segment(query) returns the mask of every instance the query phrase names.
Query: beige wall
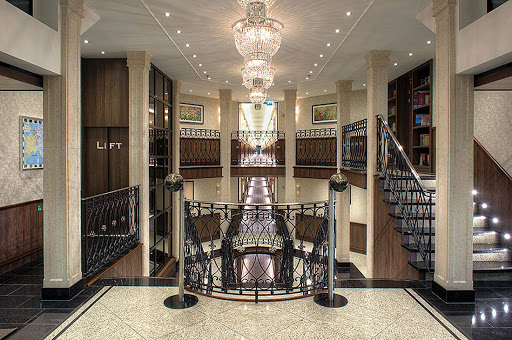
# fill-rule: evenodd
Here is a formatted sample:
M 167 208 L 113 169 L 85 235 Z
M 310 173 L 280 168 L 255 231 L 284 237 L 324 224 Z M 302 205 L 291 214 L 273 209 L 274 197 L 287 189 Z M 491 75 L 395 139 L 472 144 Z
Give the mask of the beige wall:
M 337 97 L 336 93 L 332 93 L 334 94 L 329 94 L 320 96 L 306 97 L 297 99 L 297 110 L 296 114 L 297 124 L 297 130 L 311 129 L 330 128 L 336 128 L 336 123 L 312 124 L 312 105 L 335 103 L 337 102 Z
M 309 202 L 326 201 L 328 198 L 328 179 L 316 179 L 296 178 L 295 181 L 296 185 L 300 186 L 298 189 L 296 186 L 296 191 L 299 191 L 296 194 L 296 202 Z M 291 202 L 285 202 L 288 203 L 293 203 Z
M 475 103 L 474 110 L 474 135 L 506 171 L 512 175 L 512 151 L 509 145 L 512 145 L 512 107 L 510 104 L 512 101 L 512 91 L 475 91 L 474 98 Z
M 363 224 L 367 224 L 367 194 L 366 190 L 353 185 L 350 186 L 351 192 L 350 220 L 352 222 Z
M 185 94 L 181 93 L 180 96 L 180 102 L 189 104 L 204 105 L 204 124 L 184 123 L 180 123 L 180 128 L 212 129 L 216 130 L 220 130 L 219 109 L 220 106 L 218 98 L 205 97 Z
M 25 116 L 37 118 L 43 118 L 43 95 L 42 91 L 0 91 L 0 159 L 2 160 L 0 164 L 0 207 L 39 199 L 43 198 L 43 170 L 20 170 L 20 116 Z

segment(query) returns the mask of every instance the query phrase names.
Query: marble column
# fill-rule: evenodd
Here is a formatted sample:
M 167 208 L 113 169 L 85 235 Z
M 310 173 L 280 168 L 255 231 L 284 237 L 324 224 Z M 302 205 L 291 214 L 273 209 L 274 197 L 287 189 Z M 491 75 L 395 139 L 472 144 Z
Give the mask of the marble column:
M 149 148 L 149 75 L 151 55 L 144 51 L 138 51 L 134 52 L 127 52 L 127 65 L 129 73 L 129 185 L 134 186 L 139 185 L 139 235 L 142 246 L 142 276 L 149 276 L 149 248 L 150 244 L 149 237 Z
M 367 83 L 367 278 L 374 278 L 374 254 L 375 230 L 374 220 L 375 212 L 375 179 L 377 163 L 377 126 L 376 115 L 382 115 L 387 120 L 388 77 L 388 69 L 390 62 L 389 55 L 389 51 L 376 50 L 366 53 Z
M 472 75 L 456 75 L 455 67 L 456 35 L 457 26 L 456 15 L 456 0 L 433 0 L 433 13 L 436 23 L 436 65 L 437 69 L 435 81 L 437 98 L 436 149 L 436 216 L 435 269 L 433 291 L 446 301 L 474 301 L 472 256 L 473 250 L 473 236 L 472 209 L 474 109 L 473 104 L 474 85 Z
M 179 173 L 180 163 L 180 121 L 179 104 L 181 100 L 181 80 L 173 80 L 172 87 L 172 119 L 171 117 L 172 125 L 172 168 L 171 173 Z M 173 256 L 177 259 L 179 259 L 179 238 L 178 231 L 180 218 L 179 197 L 179 193 L 177 192 L 171 194 L 173 199 L 172 221 L 173 239 L 172 244 Z
M 284 91 L 284 108 L 279 114 L 280 121 L 278 121 L 279 125 L 279 130 L 283 130 L 285 134 L 285 165 L 286 169 L 285 186 L 285 202 L 281 203 L 292 203 L 296 202 L 296 185 L 294 175 L 294 167 L 296 164 L 296 111 L 297 89 L 288 89 Z
M 341 193 L 336 193 L 336 260 L 340 265 L 345 266 L 349 265 L 350 261 L 350 188 Z M 350 123 L 350 97 L 352 89 L 352 80 L 341 80 L 336 82 L 338 114 L 337 119 L 337 168 L 342 169 L 342 127 Z
M 221 144 L 220 148 L 221 152 L 222 178 L 220 182 L 220 202 L 230 202 L 232 196 L 230 192 L 231 188 L 231 179 L 230 175 L 231 161 L 231 133 L 236 130 L 238 130 L 238 126 L 234 127 L 232 114 L 233 110 L 232 93 L 232 89 L 219 89 L 220 113 L 221 119 L 220 126 Z
M 43 76 L 43 95 L 45 159 L 43 179 L 44 215 L 44 262 L 43 299 L 68 299 L 74 295 L 79 288 L 76 284 L 82 279 L 81 264 L 81 94 L 81 65 L 80 52 L 81 40 L 80 35 L 84 6 L 84 0 L 60 0 L 61 28 L 61 76 Z

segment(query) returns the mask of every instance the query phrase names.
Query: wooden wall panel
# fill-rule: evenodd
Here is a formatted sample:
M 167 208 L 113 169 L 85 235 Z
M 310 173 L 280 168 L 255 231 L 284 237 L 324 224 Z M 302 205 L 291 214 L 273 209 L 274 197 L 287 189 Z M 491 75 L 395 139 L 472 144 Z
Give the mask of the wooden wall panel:
M 354 185 L 361 188 L 366 189 L 367 185 L 367 176 L 366 171 L 361 171 L 345 169 L 341 169 L 340 172 L 341 173 L 346 176 L 350 184 Z
M 336 173 L 337 169 L 334 167 L 307 166 L 306 166 L 294 166 L 294 177 L 299 178 L 306 178 L 325 179 L 329 179 L 332 175 Z
M 367 231 L 366 224 L 354 223 L 356 222 L 350 222 L 350 250 L 359 253 L 366 254 L 367 242 Z
M 138 277 L 142 276 L 142 244 L 139 245 L 118 261 L 102 273 L 88 283 L 89 285 L 101 278 L 133 277 Z
M 398 232 L 394 230 L 396 225 L 396 220 L 388 215 L 391 206 L 384 202 L 385 194 L 383 190 L 379 188 L 378 180 L 375 180 L 375 216 L 374 223 L 375 227 L 374 240 L 374 277 L 378 278 L 419 280 L 419 272 L 408 264 L 410 257 L 410 252 L 401 246 L 403 236 Z
M 474 147 L 474 188 L 478 192 L 474 200 L 487 203 L 488 207 L 483 213 L 492 217 L 497 217 L 500 221 L 495 224 L 491 222 L 490 226 L 492 230 L 512 234 L 512 180 L 506 172 L 494 159 L 475 138 Z M 503 238 L 500 243 L 512 248 L 512 237 L 509 241 Z
M 82 197 L 88 197 L 107 192 L 109 191 L 109 185 L 108 170 L 109 166 L 108 161 L 108 150 L 97 150 L 97 141 L 101 145 L 108 144 L 108 128 L 84 128 L 82 140 Z
M 119 149 L 117 145 L 113 148 L 108 150 L 108 190 L 111 191 L 129 187 L 129 169 L 128 165 L 129 155 L 129 128 L 108 128 L 108 135 L 109 143 L 122 143 Z
M 43 211 L 38 211 L 38 205 L 43 203 L 42 199 L 35 201 L 4 207 L 0 209 L 0 233 L 3 237 L 0 237 L 0 274 L 13 268 L 10 264 L 20 265 L 33 259 L 35 253 L 40 255 L 43 245 Z

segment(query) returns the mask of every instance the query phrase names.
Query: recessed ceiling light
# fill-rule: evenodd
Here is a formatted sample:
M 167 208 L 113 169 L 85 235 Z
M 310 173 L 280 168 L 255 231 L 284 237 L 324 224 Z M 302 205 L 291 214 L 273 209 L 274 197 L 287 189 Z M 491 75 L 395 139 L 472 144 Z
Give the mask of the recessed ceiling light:
M 433 43 L 429 40 L 425 43 L 429 44 Z
M 200 64 L 199 63 L 199 67 L 202 67 L 204 65 Z
M 210 92 L 208 92 L 208 95 L 210 95 Z
M 291 83 L 291 80 L 288 80 L 288 83 Z
M 206 71 L 202 72 L 205 74 L 208 72 Z
M 308 72 L 311 74 L 314 72 L 312 71 Z
M 410 51 L 409 56 L 413 56 L 413 53 L 411 52 Z
M 106 51 L 101 51 L 101 55 L 102 53 L 104 56 L 105 52 Z
M 197 56 L 198 55 L 193 55 L 193 58 L 196 58 Z
M 364 84 L 361 86 L 366 87 L 366 83 L 362 83 Z
M 192 90 L 189 90 L 189 92 L 192 92 Z
M 211 80 L 211 77 L 208 76 L 207 79 L 210 80 Z
M 306 92 L 306 96 L 307 95 L 310 93 Z
M 322 54 L 320 54 L 320 58 L 323 58 L 325 56 Z
M 327 43 L 326 46 L 329 47 L 332 45 L 329 43 Z
M 350 16 L 352 13 L 349 11 L 348 10 L 345 14 L 347 15 L 345 16 Z
M 397 66 L 399 64 L 396 62 L 395 61 L 394 66 Z
M 336 29 L 335 32 L 336 33 L 340 33 L 340 29 Z
M 224 82 L 228 83 L 230 81 L 227 80 Z
M 177 34 L 181 34 L 183 32 L 181 30 L 177 30 L 176 32 Z
M 188 44 L 185 44 L 186 47 L 190 47 L 190 44 L 186 43 Z
M 84 43 L 87 44 L 90 42 L 88 40 L 84 40 Z
M 324 92 L 327 92 L 327 90 L 324 90 Z
M 313 65 L 316 67 L 319 65 L 316 63 Z
M 172 15 L 168 12 L 166 12 L 165 15 L 166 17 L 170 17 Z

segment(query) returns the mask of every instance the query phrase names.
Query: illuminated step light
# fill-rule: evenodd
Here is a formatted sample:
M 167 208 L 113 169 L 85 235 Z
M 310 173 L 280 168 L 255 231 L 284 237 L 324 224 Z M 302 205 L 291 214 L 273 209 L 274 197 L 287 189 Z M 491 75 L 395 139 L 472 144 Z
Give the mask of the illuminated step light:
M 481 207 L 484 209 L 485 209 L 489 206 L 485 203 L 482 203 Z
M 477 195 L 478 191 L 477 193 L 477 190 L 472 190 L 472 195 Z
M 474 216 L 473 219 L 480 220 L 485 220 L 486 218 L 487 217 L 480 215 L 476 215 L 478 216 Z
M 508 240 L 511 238 L 511 235 L 507 233 L 507 234 L 504 235 L 504 237 L 507 241 Z
M 499 221 L 499 219 L 495 217 L 496 218 L 492 218 L 494 219 L 492 220 L 494 224 L 497 224 Z

